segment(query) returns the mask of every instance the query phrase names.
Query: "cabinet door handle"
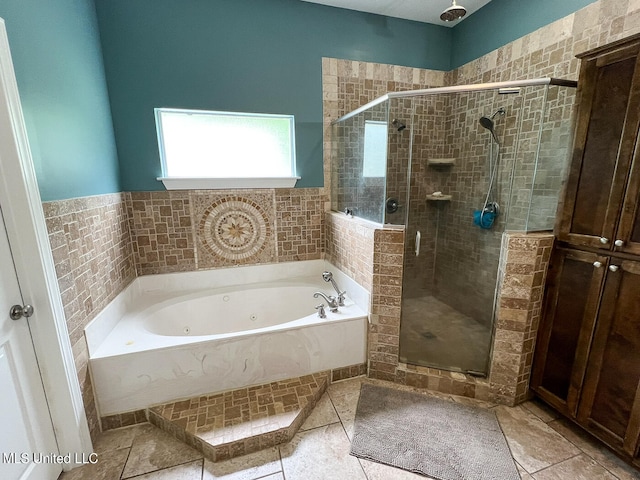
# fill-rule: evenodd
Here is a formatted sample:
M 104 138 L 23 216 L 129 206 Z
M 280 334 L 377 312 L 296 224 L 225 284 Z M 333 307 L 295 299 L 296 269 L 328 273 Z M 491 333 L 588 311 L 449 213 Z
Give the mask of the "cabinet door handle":
M 609 239 L 605 237 L 600 237 L 600 243 L 604 244 L 608 244 L 609 243 Z
M 614 244 L 616 247 L 620 247 L 624 246 L 624 241 L 620 239 L 616 239 L 618 240 L 615 240 Z
M 597 268 L 601 268 L 602 267 L 602 263 L 599 261 L 595 261 L 594 263 L 593 261 L 593 266 Z
M 620 266 L 615 265 L 611 265 L 610 264 L 609 269 L 611 272 L 615 272 L 618 271 L 619 267 Z

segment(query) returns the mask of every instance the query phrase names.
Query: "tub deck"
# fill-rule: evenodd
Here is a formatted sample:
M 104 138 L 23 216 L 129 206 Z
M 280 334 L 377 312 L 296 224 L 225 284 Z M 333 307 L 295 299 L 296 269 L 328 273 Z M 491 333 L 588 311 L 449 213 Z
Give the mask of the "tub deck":
M 366 363 L 366 351 L 368 312 L 358 305 L 369 305 L 368 293 L 338 270 L 323 262 L 311 261 L 290 265 L 279 265 L 139 277 L 85 329 L 90 356 L 90 365 L 97 406 L 101 416 L 106 417 L 143 410 L 159 404 L 235 390 Z M 315 291 L 331 292 L 327 283 L 322 280 L 322 270 L 334 270 L 342 287 L 347 290 L 347 303 L 336 312 L 327 311 L 327 318 L 319 319 L 313 307 L 321 302 L 312 296 Z M 232 304 L 248 305 L 237 319 L 222 307 Z M 277 286 L 280 290 L 267 296 L 267 300 L 253 301 L 266 284 L 270 289 Z M 216 312 L 224 325 L 207 334 L 208 322 L 214 322 Z M 282 316 L 282 320 L 270 322 L 269 311 Z M 205 297 L 216 301 L 209 306 L 199 304 Z M 290 312 L 280 310 L 288 304 L 296 307 Z M 234 278 L 245 280 L 244 284 L 233 284 Z M 197 318 L 201 311 L 209 316 Z

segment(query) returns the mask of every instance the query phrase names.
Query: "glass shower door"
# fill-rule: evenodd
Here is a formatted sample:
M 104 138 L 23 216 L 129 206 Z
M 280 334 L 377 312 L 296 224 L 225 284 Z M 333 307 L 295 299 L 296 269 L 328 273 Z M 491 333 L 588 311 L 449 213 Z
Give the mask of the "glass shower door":
M 518 143 L 520 100 L 516 95 L 499 95 L 494 90 L 419 97 L 414 98 L 413 139 L 410 186 L 410 206 L 407 219 L 400 343 L 400 362 L 480 375 L 486 375 L 493 330 L 493 310 L 502 237 L 508 216 L 513 167 Z M 483 211 L 493 213 L 484 217 L 482 227 L 476 223 Z

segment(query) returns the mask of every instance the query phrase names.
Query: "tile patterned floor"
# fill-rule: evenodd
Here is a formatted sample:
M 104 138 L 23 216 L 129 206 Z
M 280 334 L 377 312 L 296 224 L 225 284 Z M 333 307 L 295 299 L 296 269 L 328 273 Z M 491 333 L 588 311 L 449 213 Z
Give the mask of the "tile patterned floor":
M 199 452 L 186 446 L 161 430 L 149 424 L 138 425 L 105 432 L 97 441 L 95 447 L 100 459 L 97 465 L 88 465 L 61 475 L 60 480 L 114 480 L 134 478 L 141 480 L 358 480 L 424 480 L 425 477 L 350 456 L 349 450 L 361 382 L 367 382 L 400 388 L 395 385 L 361 378 L 332 383 L 299 431 L 290 442 L 236 458 L 215 463 L 203 458 Z M 433 394 L 439 397 L 494 409 L 498 417 L 523 480 L 640 480 L 640 472 L 627 465 L 593 439 L 543 405 L 534 401 L 513 408 L 493 405 L 471 399 L 440 394 Z

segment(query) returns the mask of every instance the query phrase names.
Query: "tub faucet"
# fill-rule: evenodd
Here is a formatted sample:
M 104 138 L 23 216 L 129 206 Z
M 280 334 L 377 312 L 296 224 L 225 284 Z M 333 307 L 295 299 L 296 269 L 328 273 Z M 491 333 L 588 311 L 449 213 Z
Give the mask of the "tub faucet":
M 313 296 L 316 298 L 321 297 L 326 301 L 331 312 L 335 313 L 338 312 L 338 308 L 339 304 L 335 296 L 328 296 L 322 292 L 315 292 Z
M 338 295 L 337 300 L 339 306 L 344 306 L 344 302 L 346 291 L 341 291 L 333 278 L 333 273 L 325 270 L 322 275 L 324 282 L 330 282 Z

